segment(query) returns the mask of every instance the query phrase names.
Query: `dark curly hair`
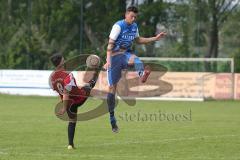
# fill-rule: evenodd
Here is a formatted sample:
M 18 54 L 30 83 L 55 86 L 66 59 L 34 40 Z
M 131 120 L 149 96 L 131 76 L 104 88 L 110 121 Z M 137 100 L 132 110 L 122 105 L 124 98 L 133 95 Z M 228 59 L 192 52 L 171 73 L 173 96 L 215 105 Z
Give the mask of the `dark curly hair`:
M 129 6 L 126 10 L 127 12 L 131 12 L 138 13 L 138 8 L 135 6 Z
M 50 60 L 55 67 L 56 67 L 60 64 L 63 57 L 61 53 L 59 53 L 55 52 L 50 58 Z

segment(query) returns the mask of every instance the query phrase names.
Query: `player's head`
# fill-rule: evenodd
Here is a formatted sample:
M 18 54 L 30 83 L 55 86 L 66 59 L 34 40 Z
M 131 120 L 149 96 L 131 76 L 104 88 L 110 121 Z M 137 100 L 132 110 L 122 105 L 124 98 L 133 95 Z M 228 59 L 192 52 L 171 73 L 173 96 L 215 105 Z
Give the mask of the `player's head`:
M 125 21 L 129 24 L 130 24 L 134 23 L 137 17 L 138 12 L 138 8 L 134 6 L 131 6 L 126 9 L 125 17 Z
M 58 53 L 54 53 L 50 58 L 50 60 L 55 67 L 57 67 L 63 64 L 64 62 L 64 56 L 63 58 L 62 54 Z

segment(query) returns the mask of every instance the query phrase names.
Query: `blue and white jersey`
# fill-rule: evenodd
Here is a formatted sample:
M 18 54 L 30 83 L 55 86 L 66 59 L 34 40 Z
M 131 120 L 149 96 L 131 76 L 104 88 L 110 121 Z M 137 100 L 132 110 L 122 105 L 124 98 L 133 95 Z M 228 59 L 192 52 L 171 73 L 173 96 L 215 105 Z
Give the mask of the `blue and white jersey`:
M 118 51 L 119 49 L 123 49 L 130 50 L 133 42 L 135 38 L 139 37 L 139 33 L 137 24 L 136 23 L 130 24 L 130 25 L 125 22 L 125 20 L 121 20 L 117 22 L 113 25 L 109 38 L 111 39 L 116 41 L 115 42 L 114 46 L 113 51 Z

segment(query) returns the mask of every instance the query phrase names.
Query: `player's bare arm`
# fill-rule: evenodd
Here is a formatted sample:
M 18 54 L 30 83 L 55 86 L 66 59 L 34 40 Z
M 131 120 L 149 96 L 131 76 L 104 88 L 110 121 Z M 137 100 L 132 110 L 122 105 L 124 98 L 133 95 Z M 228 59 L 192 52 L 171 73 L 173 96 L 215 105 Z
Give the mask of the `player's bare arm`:
M 159 34 L 154 37 L 144 38 L 146 37 L 138 37 L 136 38 L 136 42 L 139 44 L 145 44 L 157 41 L 166 36 L 168 34 L 165 32 L 160 32 Z
M 106 69 L 111 66 L 110 60 L 111 59 L 112 51 L 112 50 L 114 46 L 115 41 L 110 38 L 108 44 L 107 49 L 107 53 L 106 64 L 104 66 L 105 70 Z
M 66 90 L 64 94 L 63 92 L 63 107 L 59 110 L 58 114 L 61 115 L 63 115 L 67 110 L 70 105 L 71 101 L 70 103 L 69 95 Z

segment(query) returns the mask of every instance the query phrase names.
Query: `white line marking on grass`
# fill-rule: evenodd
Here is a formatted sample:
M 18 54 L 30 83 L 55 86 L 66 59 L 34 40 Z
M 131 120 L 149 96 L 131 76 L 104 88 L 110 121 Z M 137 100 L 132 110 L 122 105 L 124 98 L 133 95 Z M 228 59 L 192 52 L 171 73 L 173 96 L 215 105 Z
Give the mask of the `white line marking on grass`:
M 83 158 L 93 158 L 100 159 L 98 158 L 105 159 L 122 158 L 127 158 L 140 160 L 138 159 L 147 159 L 152 158 L 152 156 L 150 157 L 146 155 L 137 155 L 133 156 L 129 155 L 85 155 L 87 154 L 83 155 L 80 150 L 79 152 L 82 154 L 70 154 L 70 152 L 72 152 L 73 153 L 79 151 L 78 150 L 72 151 L 70 151 L 69 154 L 59 153 L 53 153 L 55 154 L 47 153 L 16 153 L 16 155 L 25 156 L 34 156 L 49 157 L 60 157 L 58 156 L 70 158 L 72 157 Z M 206 159 L 213 160 L 211 159 L 220 160 L 239 160 L 239 157 L 220 157 L 216 157 L 210 158 L 212 157 L 199 156 L 195 156 L 183 158 L 172 158 L 171 156 L 161 155 L 163 156 L 158 156 L 153 159 L 168 160 L 186 160 L 199 159 L 201 160 Z
M 194 157 L 184 158 L 175 158 L 172 160 L 189 160 L 187 159 L 191 160 L 195 159 L 193 160 L 198 159 L 203 160 L 207 159 L 212 160 L 212 159 L 217 160 L 239 160 L 239 158 L 237 157 L 230 158 L 228 157 L 224 158 L 226 157 L 213 157 L 215 158 L 201 156 L 197 157 L 193 156 Z
M 207 136 L 193 137 L 177 138 L 169 139 L 153 140 L 143 141 L 145 140 L 137 141 L 126 141 L 128 142 L 117 141 L 114 143 L 106 143 L 95 145 L 89 145 L 85 147 L 89 147 L 93 146 L 95 147 L 102 146 L 119 145 L 123 144 L 121 145 L 128 144 L 126 145 L 130 144 L 134 144 L 149 143 L 169 143 L 177 141 L 188 141 L 202 139 L 216 139 L 232 137 L 236 137 L 238 135 L 217 135 L 213 136 Z
M 48 157 L 60 157 L 58 156 L 65 157 L 70 158 L 70 157 L 87 158 L 91 157 L 92 158 L 99 158 L 97 159 L 101 158 L 104 159 L 121 158 L 130 158 L 134 159 L 133 158 L 137 159 L 142 158 L 148 158 L 148 156 L 142 155 L 131 156 L 127 155 L 86 155 L 88 154 L 83 155 L 82 153 L 83 152 L 79 150 L 75 150 L 73 151 L 69 151 L 69 154 L 59 153 L 53 153 L 55 154 L 51 153 L 15 153 L 16 155 L 25 156 L 33 156 L 46 157 L 50 156 Z M 78 154 L 73 154 L 71 153 L 75 153 L 73 152 L 81 153 L 80 155 Z
M 56 152 L 51 152 L 45 153 L 47 152 L 41 153 L 18 153 L 14 152 L 14 155 L 25 156 L 30 156 L 49 157 L 59 157 L 59 156 L 68 158 L 73 157 L 83 158 L 104 159 L 122 158 L 137 159 L 147 159 L 152 158 L 152 155 L 148 156 L 148 155 L 102 155 L 97 155 L 92 154 L 88 155 L 83 153 L 83 151 L 77 148 L 77 149 L 73 151 L 69 151 L 69 155 L 68 153 L 61 153 L 61 151 L 65 149 L 61 147 L 61 148 L 58 149 L 60 153 Z M 130 141 L 126 142 L 118 141 L 114 143 L 107 143 L 96 145 L 85 145 L 78 148 L 80 148 L 85 147 L 83 148 L 88 147 L 86 148 L 92 147 L 107 146 L 123 144 L 123 145 L 128 144 L 132 144 L 153 143 L 169 143 L 179 141 L 189 141 L 201 139 L 217 139 L 233 137 L 237 137 L 239 135 L 216 135 L 212 136 L 210 135 L 206 135 L 206 136 L 178 138 L 167 139 L 157 140 L 159 141 L 154 140 L 146 141 Z M 195 156 L 183 158 L 172 158 L 171 156 L 167 155 L 160 155 L 157 157 L 155 157 L 155 159 L 166 160 L 188 160 L 197 159 L 201 160 L 206 159 L 211 160 L 215 159 L 220 160 L 239 160 L 239 157 L 225 157 L 227 158 L 221 157 L 213 157 L 215 158 L 200 156 Z M 6 150 L 5 149 L 0 150 L 0 155 L 8 155 L 11 153 L 3 152 Z M 72 154 L 72 152 L 79 153 L 81 154 Z

